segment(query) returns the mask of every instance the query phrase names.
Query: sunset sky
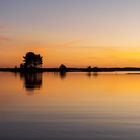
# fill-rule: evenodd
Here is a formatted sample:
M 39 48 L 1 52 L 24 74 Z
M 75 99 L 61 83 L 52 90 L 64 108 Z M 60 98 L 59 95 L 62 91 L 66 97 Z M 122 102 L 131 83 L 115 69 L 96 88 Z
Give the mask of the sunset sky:
M 102 67 L 117 67 L 134 66 L 140 67 L 140 0 L 0 0 L 0 67 L 13 67 L 16 65 L 18 66 L 22 61 L 22 56 L 28 51 L 33 51 L 42 54 L 44 59 L 44 67 L 58 67 L 62 62 L 68 66 L 73 67 L 73 66 L 80 67 L 87 67 L 88 65 Z

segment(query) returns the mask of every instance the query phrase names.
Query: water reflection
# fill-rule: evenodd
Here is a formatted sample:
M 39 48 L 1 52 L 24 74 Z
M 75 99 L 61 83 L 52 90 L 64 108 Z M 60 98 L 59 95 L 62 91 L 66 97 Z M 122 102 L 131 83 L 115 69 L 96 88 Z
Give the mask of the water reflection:
M 98 72 L 93 72 L 93 76 L 98 76 Z
M 66 79 L 62 80 L 60 77 L 60 73 L 50 73 L 46 72 L 44 73 L 37 73 L 23 74 L 17 73 L 13 75 L 13 73 L 0 73 L 0 136 L 0 140 L 15 140 L 13 139 L 26 140 L 33 139 L 37 140 L 41 139 L 58 140 L 90 140 L 94 139 L 99 140 L 118 140 L 124 139 L 129 140 L 133 139 L 138 140 L 140 139 L 139 130 L 140 132 L 140 90 L 139 86 L 140 80 L 140 75 L 132 74 L 100 73 L 90 73 L 91 79 L 86 75 L 89 73 L 76 73 L 70 72 L 66 73 Z M 31 86 L 29 88 L 36 89 L 33 87 L 41 87 L 39 91 L 35 91 L 30 93 L 43 93 L 36 96 L 26 96 L 25 91 L 23 88 L 23 82 L 25 87 Z M 21 75 L 22 80 L 18 79 Z
M 66 72 L 65 71 L 61 71 L 60 73 L 59 71 L 59 75 L 61 79 L 65 79 L 66 77 Z
M 41 72 L 29 72 L 27 73 L 19 73 L 20 77 L 23 82 L 24 86 L 26 90 L 31 92 L 35 90 L 39 90 L 42 86 L 42 82 L 43 84 L 42 79 L 43 75 L 42 77 L 43 73 Z M 54 74 L 53 72 L 54 76 L 58 76 L 62 79 L 65 79 L 66 77 L 66 72 L 54 72 Z M 16 72 L 15 75 L 16 76 L 17 76 Z
M 61 72 L 54 72 L 52 73 L 51 71 L 51 75 L 55 76 L 56 77 L 60 77 L 60 79 L 65 79 L 67 75 L 67 72 L 63 72 L 65 71 Z
M 87 75 L 90 79 L 91 75 L 91 72 L 87 72 Z
M 27 91 L 34 91 L 36 89 L 40 89 L 42 85 L 42 73 L 32 72 L 28 72 L 30 73 L 20 73 L 20 77 L 24 82 L 24 86 Z
M 93 75 L 92 72 L 87 72 L 86 74 L 90 79 L 92 75 L 96 77 L 97 75 L 98 77 L 98 73 L 97 72 L 93 72 Z
M 39 90 L 42 86 L 43 80 L 42 81 L 43 75 L 43 73 L 41 72 L 30 72 L 26 73 L 18 73 L 18 74 L 16 73 L 14 74 L 15 76 L 20 75 L 20 77 L 23 82 L 23 84 L 26 90 L 31 92 L 35 90 Z M 68 73 L 66 72 L 55 72 L 50 74 L 56 77 L 58 77 L 63 80 L 64 79 L 66 78 Z M 98 73 L 96 72 L 91 73 L 93 72 L 86 72 L 88 73 L 84 73 L 90 78 L 94 76 L 96 76 L 94 77 L 98 76 Z

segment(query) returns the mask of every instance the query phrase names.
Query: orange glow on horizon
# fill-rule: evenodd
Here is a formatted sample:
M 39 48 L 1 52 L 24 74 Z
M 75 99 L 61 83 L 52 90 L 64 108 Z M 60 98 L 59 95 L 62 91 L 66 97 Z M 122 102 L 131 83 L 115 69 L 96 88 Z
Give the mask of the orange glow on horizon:
M 23 59 L 22 58 L 25 54 L 26 52 L 31 51 L 42 55 L 43 57 L 43 67 L 59 67 L 59 65 L 63 63 L 64 64 L 69 67 L 86 67 L 90 65 L 94 67 L 94 66 L 101 67 L 140 67 L 140 48 L 138 47 L 119 47 L 95 46 L 95 47 L 90 45 L 86 47 L 86 44 L 81 44 L 83 43 L 87 43 L 81 40 L 73 40 L 75 41 L 70 41 L 62 43 L 46 43 L 28 42 L 18 43 L 13 41 L 5 43 L 1 43 L 1 47 L 2 45 L 4 47 L 0 53 L 0 67 L 10 67 L 19 66 Z

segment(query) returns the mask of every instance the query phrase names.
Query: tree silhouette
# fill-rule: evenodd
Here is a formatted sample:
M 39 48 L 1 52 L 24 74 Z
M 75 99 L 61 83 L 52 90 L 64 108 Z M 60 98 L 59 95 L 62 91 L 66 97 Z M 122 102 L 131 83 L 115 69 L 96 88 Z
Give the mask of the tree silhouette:
M 38 68 L 42 67 L 43 61 L 42 60 L 42 56 L 40 54 L 36 54 L 32 52 L 27 52 L 25 56 L 23 56 L 23 64 L 20 65 L 21 68 Z
M 61 64 L 59 68 L 59 70 L 63 72 L 64 70 L 64 72 L 67 71 L 67 67 L 63 64 Z
M 42 85 L 42 73 L 40 72 L 32 72 L 22 73 L 21 71 L 20 76 L 20 77 L 24 82 L 24 86 L 27 91 L 33 91 L 37 89 L 40 89 Z
M 91 71 L 92 70 L 91 66 L 88 66 L 87 69 L 87 71 Z

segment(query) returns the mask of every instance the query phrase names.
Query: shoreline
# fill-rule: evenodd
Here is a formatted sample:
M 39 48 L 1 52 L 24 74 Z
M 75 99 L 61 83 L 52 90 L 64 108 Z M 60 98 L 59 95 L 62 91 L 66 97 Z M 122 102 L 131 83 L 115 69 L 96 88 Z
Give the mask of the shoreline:
M 112 68 L 100 68 L 94 67 L 96 68 L 68 68 L 64 69 L 56 68 L 29 68 L 25 69 L 19 68 L 0 68 L 0 72 L 25 72 L 23 73 L 30 72 L 119 72 L 123 71 L 121 72 L 125 71 L 132 72 L 140 71 L 140 68 L 130 67 L 118 68 L 120 67 Z

